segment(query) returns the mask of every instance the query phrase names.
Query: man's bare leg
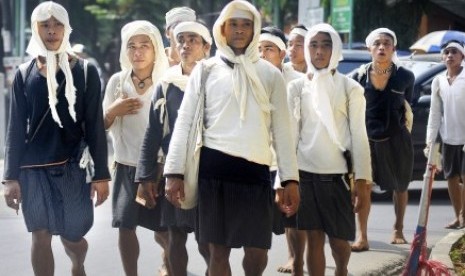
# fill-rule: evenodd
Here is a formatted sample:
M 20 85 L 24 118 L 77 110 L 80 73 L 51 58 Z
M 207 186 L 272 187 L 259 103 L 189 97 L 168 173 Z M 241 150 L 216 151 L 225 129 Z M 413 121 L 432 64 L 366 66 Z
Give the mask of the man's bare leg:
M 303 276 L 304 270 L 303 272 L 304 260 L 304 254 L 306 242 L 306 232 L 302 230 L 298 230 L 295 228 L 289 228 L 289 237 L 288 242 L 292 251 L 294 256 L 292 264 L 292 275 L 297 276 Z
M 46 230 L 33 231 L 32 233 L 31 261 L 34 273 L 37 276 L 54 276 L 54 259 L 51 244 L 52 235 Z
M 465 175 L 464 174 L 461 178 L 461 182 L 463 182 L 460 184 L 461 190 L 461 208 L 459 214 L 459 219 L 460 225 L 459 223 L 459 228 L 464 228 L 465 226 L 465 183 L 463 183 L 465 179 Z
M 291 247 L 291 240 L 290 234 L 289 232 L 291 228 L 285 228 L 285 234 L 288 247 L 288 258 L 287 263 L 278 267 L 277 271 L 283 273 L 291 273 L 295 255 L 292 248 Z
M 408 201 L 408 191 L 401 192 L 393 191 L 393 199 L 395 214 L 395 221 L 393 235 L 391 243 L 394 244 L 406 244 L 407 242 L 404 236 L 403 231 L 403 225 L 404 217 Z
M 84 276 L 86 275 L 84 267 L 84 263 L 88 249 L 88 245 L 87 241 L 83 238 L 77 242 L 72 242 L 61 237 L 61 241 L 64 246 L 65 251 L 71 260 L 72 264 L 72 276 Z
M 349 262 L 351 251 L 350 243 L 348 241 L 340 239 L 334 238 L 329 238 L 329 242 L 332 252 L 333 257 L 335 261 L 336 266 L 335 275 L 338 276 L 344 276 L 348 275 L 348 271 L 347 267 Z
M 170 227 L 168 231 L 169 235 L 169 241 L 168 258 L 169 270 L 172 271 L 170 275 L 179 276 L 183 276 L 187 275 L 187 270 L 188 256 L 187 251 L 185 246 L 187 239 L 187 233 L 176 227 Z
M 138 267 L 137 263 L 139 255 L 139 245 L 138 240 L 135 229 L 131 229 L 119 228 L 119 249 L 124 271 L 126 276 L 137 276 L 138 271 Z
M 217 244 L 209 243 L 210 259 L 209 266 L 208 270 L 209 276 L 231 276 L 231 270 L 229 260 L 230 253 L 231 249 L 225 246 Z
M 462 190 L 460 184 L 460 178 L 459 176 L 455 176 L 447 179 L 448 185 L 448 191 L 451 202 L 454 212 L 455 216 L 455 220 L 450 223 L 445 227 L 447 228 L 456 228 L 460 226 L 460 210 L 462 205 L 461 200 L 462 194 Z
M 208 268 L 210 260 L 210 253 L 208 243 L 204 243 L 198 242 L 198 249 L 201 255 L 204 259 L 206 263 L 207 267 L 207 269 L 205 275 L 208 276 Z
M 320 276 L 321 275 L 325 275 L 325 271 L 326 265 L 324 250 L 325 238 L 325 233 L 320 230 L 311 230 L 306 232 L 307 234 L 307 260 L 306 258 L 308 271 L 310 275 Z
M 244 247 L 244 253 L 245 253 L 242 264 L 246 276 L 258 276 L 262 275 L 266 267 L 268 259 L 267 254 L 268 250 L 259 248 L 249 247 Z
M 355 252 L 360 252 L 365 251 L 369 249 L 369 245 L 367 235 L 367 231 L 368 219 L 371 208 L 371 185 L 367 185 L 367 189 L 369 189 L 368 193 L 367 194 L 367 203 L 357 214 L 357 224 L 358 234 L 357 239 L 351 246 L 351 250 Z
M 168 249 L 169 251 L 169 235 L 168 231 L 160 231 L 162 232 L 155 231 L 154 234 L 154 238 L 157 243 L 161 246 L 163 250 L 162 255 L 163 263 L 162 267 L 159 268 L 159 275 L 162 276 L 168 275 L 172 275 L 172 272 L 170 271 L 168 259 L 169 254 Z

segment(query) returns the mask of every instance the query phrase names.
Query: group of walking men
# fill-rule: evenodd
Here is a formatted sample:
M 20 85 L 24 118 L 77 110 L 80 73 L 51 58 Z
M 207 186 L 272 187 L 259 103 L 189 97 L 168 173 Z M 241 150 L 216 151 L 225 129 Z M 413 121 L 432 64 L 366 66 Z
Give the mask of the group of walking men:
M 335 275 L 346 275 L 351 252 L 368 250 L 367 223 L 370 206 L 370 189 L 373 181 L 386 190 L 392 190 L 396 216 L 391 243 L 407 243 L 403 234 L 403 217 L 408 200 L 407 191 L 413 164 L 413 151 L 409 128 L 408 104 L 411 99 L 414 79 L 413 73 L 397 65 L 395 33 L 385 28 L 375 29 L 365 40 L 374 61 L 362 67 L 352 78 L 337 72 L 337 66 L 342 57 L 342 43 L 339 35 L 329 24 L 318 24 L 308 29 L 296 25 L 287 38 L 277 27 L 263 27 L 260 14 L 248 1 L 233 0 L 223 8 L 211 32 L 196 20 L 195 10 L 185 7 L 174 8 L 167 13 L 165 33 L 171 45 L 165 49 L 159 29 L 148 21 L 139 20 L 128 23 L 121 30 L 120 71 L 111 77 L 101 100 L 99 77 L 96 68 L 72 54 L 69 41 L 71 30 L 67 12 L 61 5 L 48 1 L 36 6 L 31 17 L 32 38 L 27 50 L 34 60 L 19 67 L 12 90 L 3 181 L 7 205 L 18 211 L 21 205 L 28 232 L 32 232 L 31 261 L 35 275 L 54 275 L 54 263 L 51 245 L 52 235 L 59 235 L 72 264 L 72 275 L 85 275 L 84 262 L 88 246 L 84 237 L 93 224 L 93 198 L 97 207 L 109 197 L 110 173 L 108 167 L 105 129 L 111 133 L 114 152 L 112 202 L 113 217 L 112 226 L 119 229 L 119 248 L 125 275 L 137 275 L 139 250 L 136 227 L 140 226 L 153 230 L 155 239 L 164 250 L 161 275 L 187 275 L 188 253 L 185 246 L 188 233 L 194 232 L 201 253 L 207 264 L 206 275 L 231 275 L 229 257 L 232 248 L 244 248 L 243 270 L 245 275 L 262 275 L 267 265 L 267 252 L 271 247 L 272 233 L 286 233 L 289 251 L 289 263 L 279 268 L 281 272 L 303 275 L 304 250 L 307 245 L 306 263 L 310 275 L 325 275 L 324 243 L 327 235 L 336 265 Z M 451 109 L 441 109 L 441 104 L 454 106 L 453 85 L 464 85 L 461 65 L 465 52 L 462 43 L 452 42 L 444 46 L 443 56 L 448 68 L 448 83 L 433 82 L 432 123 L 428 127 L 428 145 L 432 144 L 440 128 L 447 155 L 444 162 L 448 177 L 460 180 L 465 171 L 463 152 L 464 127 L 457 133 L 447 132 L 450 125 L 441 123 L 442 116 L 456 118 L 453 124 L 463 124 Z M 194 119 L 200 105 L 203 116 L 201 127 L 201 145 L 198 169 L 198 191 L 195 195 L 185 189 L 184 178 L 188 157 L 190 132 L 198 123 Z M 188 199 L 197 196 L 194 208 L 180 209 Z M 358 211 L 360 233 L 355 243 L 355 216 Z M 459 207 L 454 226 L 464 225 Z M 217 49 L 214 57 L 209 58 L 213 40 Z M 463 200 L 455 198 L 454 206 L 464 204 Z M 287 52 L 291 62 L 283 64 Z

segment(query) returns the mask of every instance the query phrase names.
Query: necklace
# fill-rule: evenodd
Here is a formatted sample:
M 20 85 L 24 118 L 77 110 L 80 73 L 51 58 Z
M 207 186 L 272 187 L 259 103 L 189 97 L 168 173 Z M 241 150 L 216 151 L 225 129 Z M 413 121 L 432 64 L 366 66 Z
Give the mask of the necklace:
M 133 71 L 132 76 L 133 78 L 137 79 L 138 83 L 137 86 L 139 87 L 137 88 L 144 89 L 145 85 L 145 81 L 152 78 L 152 76 L 150 75 L 147 77 L 143 79 L 141 79 L 134 74 L 134 73 Z
M 385 69 L 379 69 L 374 66 L 372 68 L 376 73 L 382 75 L 387 74 L 391 72 L 393 67 L 393 65 L 391 62 L 390 66 Z

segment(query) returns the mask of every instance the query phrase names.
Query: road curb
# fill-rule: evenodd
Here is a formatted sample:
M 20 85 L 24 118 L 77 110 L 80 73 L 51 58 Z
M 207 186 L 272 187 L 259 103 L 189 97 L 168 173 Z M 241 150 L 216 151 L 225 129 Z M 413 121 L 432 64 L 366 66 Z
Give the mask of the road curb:
M 451 275 L 455 275 L 455 270 L 452 262 L 450 258 L 449 253 L 453 244 L 465 234 L 465 230 L 457 230 L 450 233 L 437 242 L 432 249 L 430 256 L 431 260 L 439 261 L 447 267 L 451 273 Z

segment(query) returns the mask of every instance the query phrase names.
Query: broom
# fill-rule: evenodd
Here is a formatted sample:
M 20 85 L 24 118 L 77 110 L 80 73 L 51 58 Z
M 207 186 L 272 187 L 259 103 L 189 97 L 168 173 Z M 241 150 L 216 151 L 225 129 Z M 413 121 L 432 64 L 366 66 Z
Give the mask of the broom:
M 428 154 L 427 166 L 426 167 L 419 207 L 417 226 L 413 241 L 411 246 L 410 253 L 406 267 L 405 267 L 402 275 L 406 276 L 429 275 L 433 276 L 450 275 L 447 267 L 440 262 L 427 259 L 426 230 L 428 219 L 432 187 L 434 181 L 434 177 L 437 170 L 437 166 L 439 157 L 439 144 L 434 142 Z

